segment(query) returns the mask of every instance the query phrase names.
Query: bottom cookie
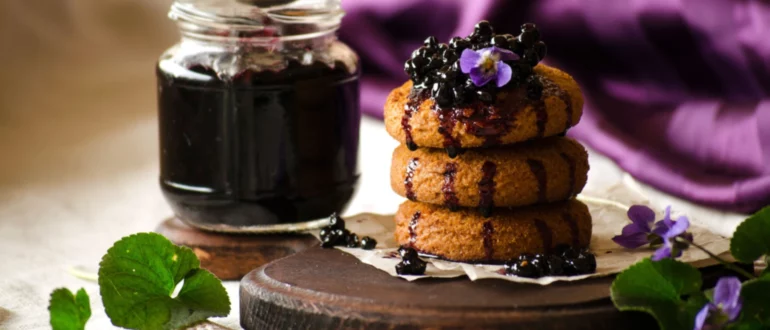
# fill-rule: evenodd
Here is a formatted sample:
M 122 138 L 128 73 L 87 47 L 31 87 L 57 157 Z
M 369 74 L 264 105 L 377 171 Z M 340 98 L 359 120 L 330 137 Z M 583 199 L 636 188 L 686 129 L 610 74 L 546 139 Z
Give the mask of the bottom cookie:
M 446 208 L 430 204 L 408 201 L 401 204 L 395 216 L 396 227 L 395 238 L 401 246 L 410 246 L 423 253 L 454 261 L 490 263 L 501 263 L 515 258 L 524 253 L 548 253 L 561 244 L 581 248 L 589 246 L 592 232 L 592 221 L 587 206 L 575 199 L 569 201 L 511 209 L 496 209 L 491 217 L 485 218 L 474 209 L 463 209 L 453 212 Z

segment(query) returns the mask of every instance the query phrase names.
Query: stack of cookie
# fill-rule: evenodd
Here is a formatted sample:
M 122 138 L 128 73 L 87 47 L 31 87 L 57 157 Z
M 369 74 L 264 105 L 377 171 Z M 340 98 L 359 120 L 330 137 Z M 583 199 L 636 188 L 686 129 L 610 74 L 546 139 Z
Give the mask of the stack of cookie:
M 525 25 L 520 36 L 494 35 L 486 22 L 481 22 L 469 38 L 455 38 L 449 45 L 437 43 L 430 37 L 407 63 L 407 71 L 412 79 L 390 93 L 385 108 L 385 121 L 388 133 L 402 144 L 392 153 L 391 184 L 394 191 L 410 200 L 401 205 L 395 217 L 396 225 L 395 237 L 399 244 L 413 248 L 421 253 L 455 261 L 489 263 L 500 263 L 515 259 L 524 254 L 549 254 L 560 245 L 582 249 L 589 245 L 592 227 L 590 215 L 586 206 L 574 198 L 585 186 L 589 166 L 587 153 L 583 146 L 563 134 L 581 118 L 583 101 L 578 85 L 570 76 L 560 70 L 537 63 L 542 57 L 527 53 L 540 45 L 539 36 L 532 42 L 525 33 L 533 30 Z M 507 45 L 513 51 L 524 55 L 507 63 L 514 69 L 511 83 L 496 87 L 494 82 L 481 86 L 472 85 L 457 63 L 463 46 L 481 52 L 491 45 Z M 443 66 L 421 68 L 413 63 L 427 62 L 419 56 L 428 57 L 426 61 L 443 61 Z M 457 97 L 446 99 L 441 88 L 449 88 Z

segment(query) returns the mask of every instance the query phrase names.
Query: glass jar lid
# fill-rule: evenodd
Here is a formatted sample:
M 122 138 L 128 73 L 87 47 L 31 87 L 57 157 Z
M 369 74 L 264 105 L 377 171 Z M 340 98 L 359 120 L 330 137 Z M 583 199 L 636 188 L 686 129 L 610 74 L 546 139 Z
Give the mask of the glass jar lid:
M 292 35 L 306 34 L 316 32 L 329 32 L 337 29 L 344 12 L 340 6 L 340 0 L 177 0 L 172 5 L 168 16 L 180 24 L 191 24 L 212 29 L 226 29 L 232 31 L 244 31 L 254 32 L 263 31 L 265 37 L 288 37 Z M 289 29 L 275 29 L 286 25 L 306 27 Z

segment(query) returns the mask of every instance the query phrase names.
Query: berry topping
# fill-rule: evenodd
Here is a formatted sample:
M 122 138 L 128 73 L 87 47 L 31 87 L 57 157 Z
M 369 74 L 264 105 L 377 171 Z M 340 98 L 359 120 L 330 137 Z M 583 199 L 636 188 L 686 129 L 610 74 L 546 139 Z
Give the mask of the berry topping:
M 329 223 L 329 227 L 333 229 L 345 229 L 345 223 L 343 219 L 335 212 L 330 216 Z
M 370 237 L 366 236 L 361 239 L 360 244 L 361 248 L 365 250 L 371 250 L 375 248 L 377 244 L 377 241 Z
M 402 275 L 424 275 L 426 268 L 427 264 L 419 258 L 417 252 L 413 248 L 405 247 L 399 247 L 399 253 L 402 257 L 402 261 L 395 266 L 397 274 Z
M 404 65 L 404 70 L 413 82 L 413 88 L 417 90 L 427 90 L 436 102 L 438 108 L 448 108 L 467 105 L 476 102 L 491 104 L 496 101 L 495 95 L 500 88 L 510 85 L 514 87 L 527 83 L 527 93 L 530 98 L 540 101 L 543 85 L 533 81 L 534 86 L 530 87 L 528 78 L 532 75 L 533 69 L 545 56 L 547 52 L 546 45 L 540 39 L 540 33 L 535 24 L 529 23 L 522 25 L 520 34 L 516 36 L 509 34 L 495 34 L 494 29 L 488 21 L 481 21 L 476 25 L 472 34 L 467 37 L 453 37 L 448 44 L 439 43 L 435 37 L 428 37 L 420 48 L 414 51 L 411 57 Z M 461 72 L 459 65 L 466 51 L 478 52 L 479 62 L 469 63 L 479 67 L 474 72 L 479 87 L 473 83 L 471 71 Z M 486 87 L 495 83 L 488 84 L 490 77 L 497 77 L 496 86 Z M 497 73 L 497 67 L 504 71 L 503 77 Z

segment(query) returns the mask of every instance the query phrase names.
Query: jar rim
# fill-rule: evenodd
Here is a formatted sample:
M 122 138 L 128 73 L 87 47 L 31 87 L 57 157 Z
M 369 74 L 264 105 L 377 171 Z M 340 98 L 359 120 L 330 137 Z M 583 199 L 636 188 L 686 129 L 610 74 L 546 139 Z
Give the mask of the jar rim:
M 192 24 L 207 28 L 243 31 L 259 31 L 275 25 L 310 24 L 317 26 L 319 30 L 337 30 L 344 13 L 340 5 L 340 0 L 296 0 L 277 5 L 262 7 L 240 0 L 176 0 L 172 5 L 168 17 L 180 24 Z

